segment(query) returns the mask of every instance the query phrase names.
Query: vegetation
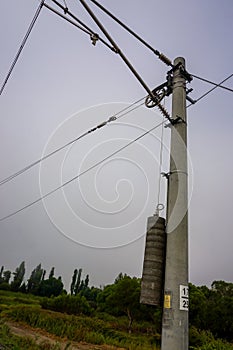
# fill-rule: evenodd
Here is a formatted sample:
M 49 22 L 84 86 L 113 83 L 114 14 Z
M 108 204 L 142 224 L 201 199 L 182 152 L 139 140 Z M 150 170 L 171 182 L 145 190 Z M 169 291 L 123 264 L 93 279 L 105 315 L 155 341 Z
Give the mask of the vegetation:
M 55 278 L 55 270 L 53 266 L 46 280 L 46 271 L 42 269 L 41 264 L 35 267 L 31 273 L 28 281 L 24 281 L 25 267 L 24 262 L 12 273 L 2 267 L 0 271 L 0 313 L 1 319 L 25 323 L 33 327 L 43 329 L 52 334 L 74 341 L 83 341 L 98 344 L 107 344 L 122 347 L 126 349 L 146 350 L 159 348 L 161 329 L 161 308 L 139 304 L 140 288 L 140 279 L 121 274 L 116 279 L 113 284 L 108 285 L 101 289 L 94 287 L 89 287 L 89 276 L 82 277 L 82 269 L 75 269 L 71 281 L 69 294 L 64 290 L 61 277 Z M 190 283 L 190 349 L 203 350 L 233 350 L 233 284 L 222 281 L 214 281 L 210 288 L 203 286 L 197 287 Z M 23 346 L 17 344 L 22 341 L 13 337 L 8 337 L 12 349 L 39 349 L 37 344 L 31 345 L 30 340 Z M 1 340 L 7 338 L 8 328 L 1 322 L 0 327 L 0 345 L 8 345 Z M 55 349 L 48 346 L 46 349 Z
M 6 349 L 21 350 L 59 350 L 62 348 L 57 344 L 51 344 L 48 342 L 44 341 L 39 344 L 37 343 L 32 339 L 28 337 L 23 337 L 17 336 L 12 334 L 9 327 L 1 321 L 0 322 L 0 349 L 8 350 Z

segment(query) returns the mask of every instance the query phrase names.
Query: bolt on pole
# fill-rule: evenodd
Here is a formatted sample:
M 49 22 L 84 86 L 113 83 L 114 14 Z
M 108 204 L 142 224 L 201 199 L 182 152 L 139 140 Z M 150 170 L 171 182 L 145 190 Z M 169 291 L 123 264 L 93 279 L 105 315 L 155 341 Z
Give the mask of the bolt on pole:
M 179 57 L 174 60 L 173 86 L 172 105 L 171 142 L 170 151 L 170 170 L 168 180 L 167 209 L 167 242 L 165 272 L 164 297 L 162 328 L 162 333 L 161 350 L 188 350 L 188 339 L 189 335 L 188 330 L 188 263 L 188 190 L 187 167 L 187 134 L 186 111 L 186 80 L 182 73 L 185 68 L 185 61 L 183 57 Z

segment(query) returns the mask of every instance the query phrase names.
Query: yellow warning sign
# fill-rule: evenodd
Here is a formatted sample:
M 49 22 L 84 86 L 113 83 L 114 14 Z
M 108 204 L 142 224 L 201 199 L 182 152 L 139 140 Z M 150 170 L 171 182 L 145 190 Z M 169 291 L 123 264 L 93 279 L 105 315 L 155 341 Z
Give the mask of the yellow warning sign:
M 171 308 L 171 295 L 167 294 L 165 294 L 164 299 L 164 308 Z

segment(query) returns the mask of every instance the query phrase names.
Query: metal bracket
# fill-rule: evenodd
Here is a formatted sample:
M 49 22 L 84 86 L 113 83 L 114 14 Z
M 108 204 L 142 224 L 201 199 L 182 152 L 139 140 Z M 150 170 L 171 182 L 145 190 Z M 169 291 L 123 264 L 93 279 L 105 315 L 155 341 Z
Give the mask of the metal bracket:
M 170 172 L 166 173 L 165 172 L 161 172 L 161 175 L 167 179 L 168 181 L 170 174 Z
M 180 61 L 177 65 L 173 66 L 173 67 L 169 72 L 168 70 L 168 74 L 170 74 L 174 72 L 175 70 L 180 69 L 180 72 L 187 82 L 188 80 L 189 84 L 193 79 L 192 75 L 189 73 L 187 71 L 183 66 L 181 62 Z
M 182 119 L 182 118 L 178 116 L 174 119 L 171 118 L 169 121 L 171 122 L 167 124 L 166 123 L 164 127 L 167 128 L 179 123 L 183 123 L 187 125 L 187 122 Z
M 176 117 L 176 118 L 171 120 L 172 125 L 178 124 L 179 123 L 183 123 L 187 125 L 187 122 L 182 119 L 181 117 L 177 116 Z
M 193 89 L 191 88 L 189 89 L 187 89 L 186 92 L 186 98 L 191 104 L 195 104 L 196 102 L 196 100 L 194 100 L 187 95 L 193 91 Z
M 170 175 L 177 173 L 177 174 L 181 173 L 187 175 L 188 175 L 188 173 L 181 170 L 175 170 L 167 173 L 163 172 L 161 172 L 162 177 L 163 176 L 164 177 L 168 180 L 169 180 Z
M 187 72 L 187 71 L 183 66 L 182 64 L 179 68 L 180 70 L 180 72 L 183 77 L 184 79 L 185 77 L 186 82 L 187 80 L 189 84 L 193 79 L 192 75 Z

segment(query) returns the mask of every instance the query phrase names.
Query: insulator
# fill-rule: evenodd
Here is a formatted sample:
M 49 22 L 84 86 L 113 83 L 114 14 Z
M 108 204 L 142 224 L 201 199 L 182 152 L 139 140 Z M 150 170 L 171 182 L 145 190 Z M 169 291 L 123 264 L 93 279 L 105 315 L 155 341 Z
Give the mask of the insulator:
M 156 305 L 160 305 L 162 300 L 164 281 L 165 255 L 166 242 L 165 223 L 165 219 L 161 217 L 155 216 L 148 218 L 148 222 L 146 240 L 143 269 L 141 288 L 140 302 L 144 304 Z
M 171 118 L 168 112 L 165 108 L 166 107 L 164 107 L 160 104 L 157 105 L 163 115 L 169 120 L 171 120 Z
M 172 64 L 171 60 L 162 53 L 160 53 L 159 57 L 161 61 L 165 63 L 166 65 L 171 66 L 172 66 Z

